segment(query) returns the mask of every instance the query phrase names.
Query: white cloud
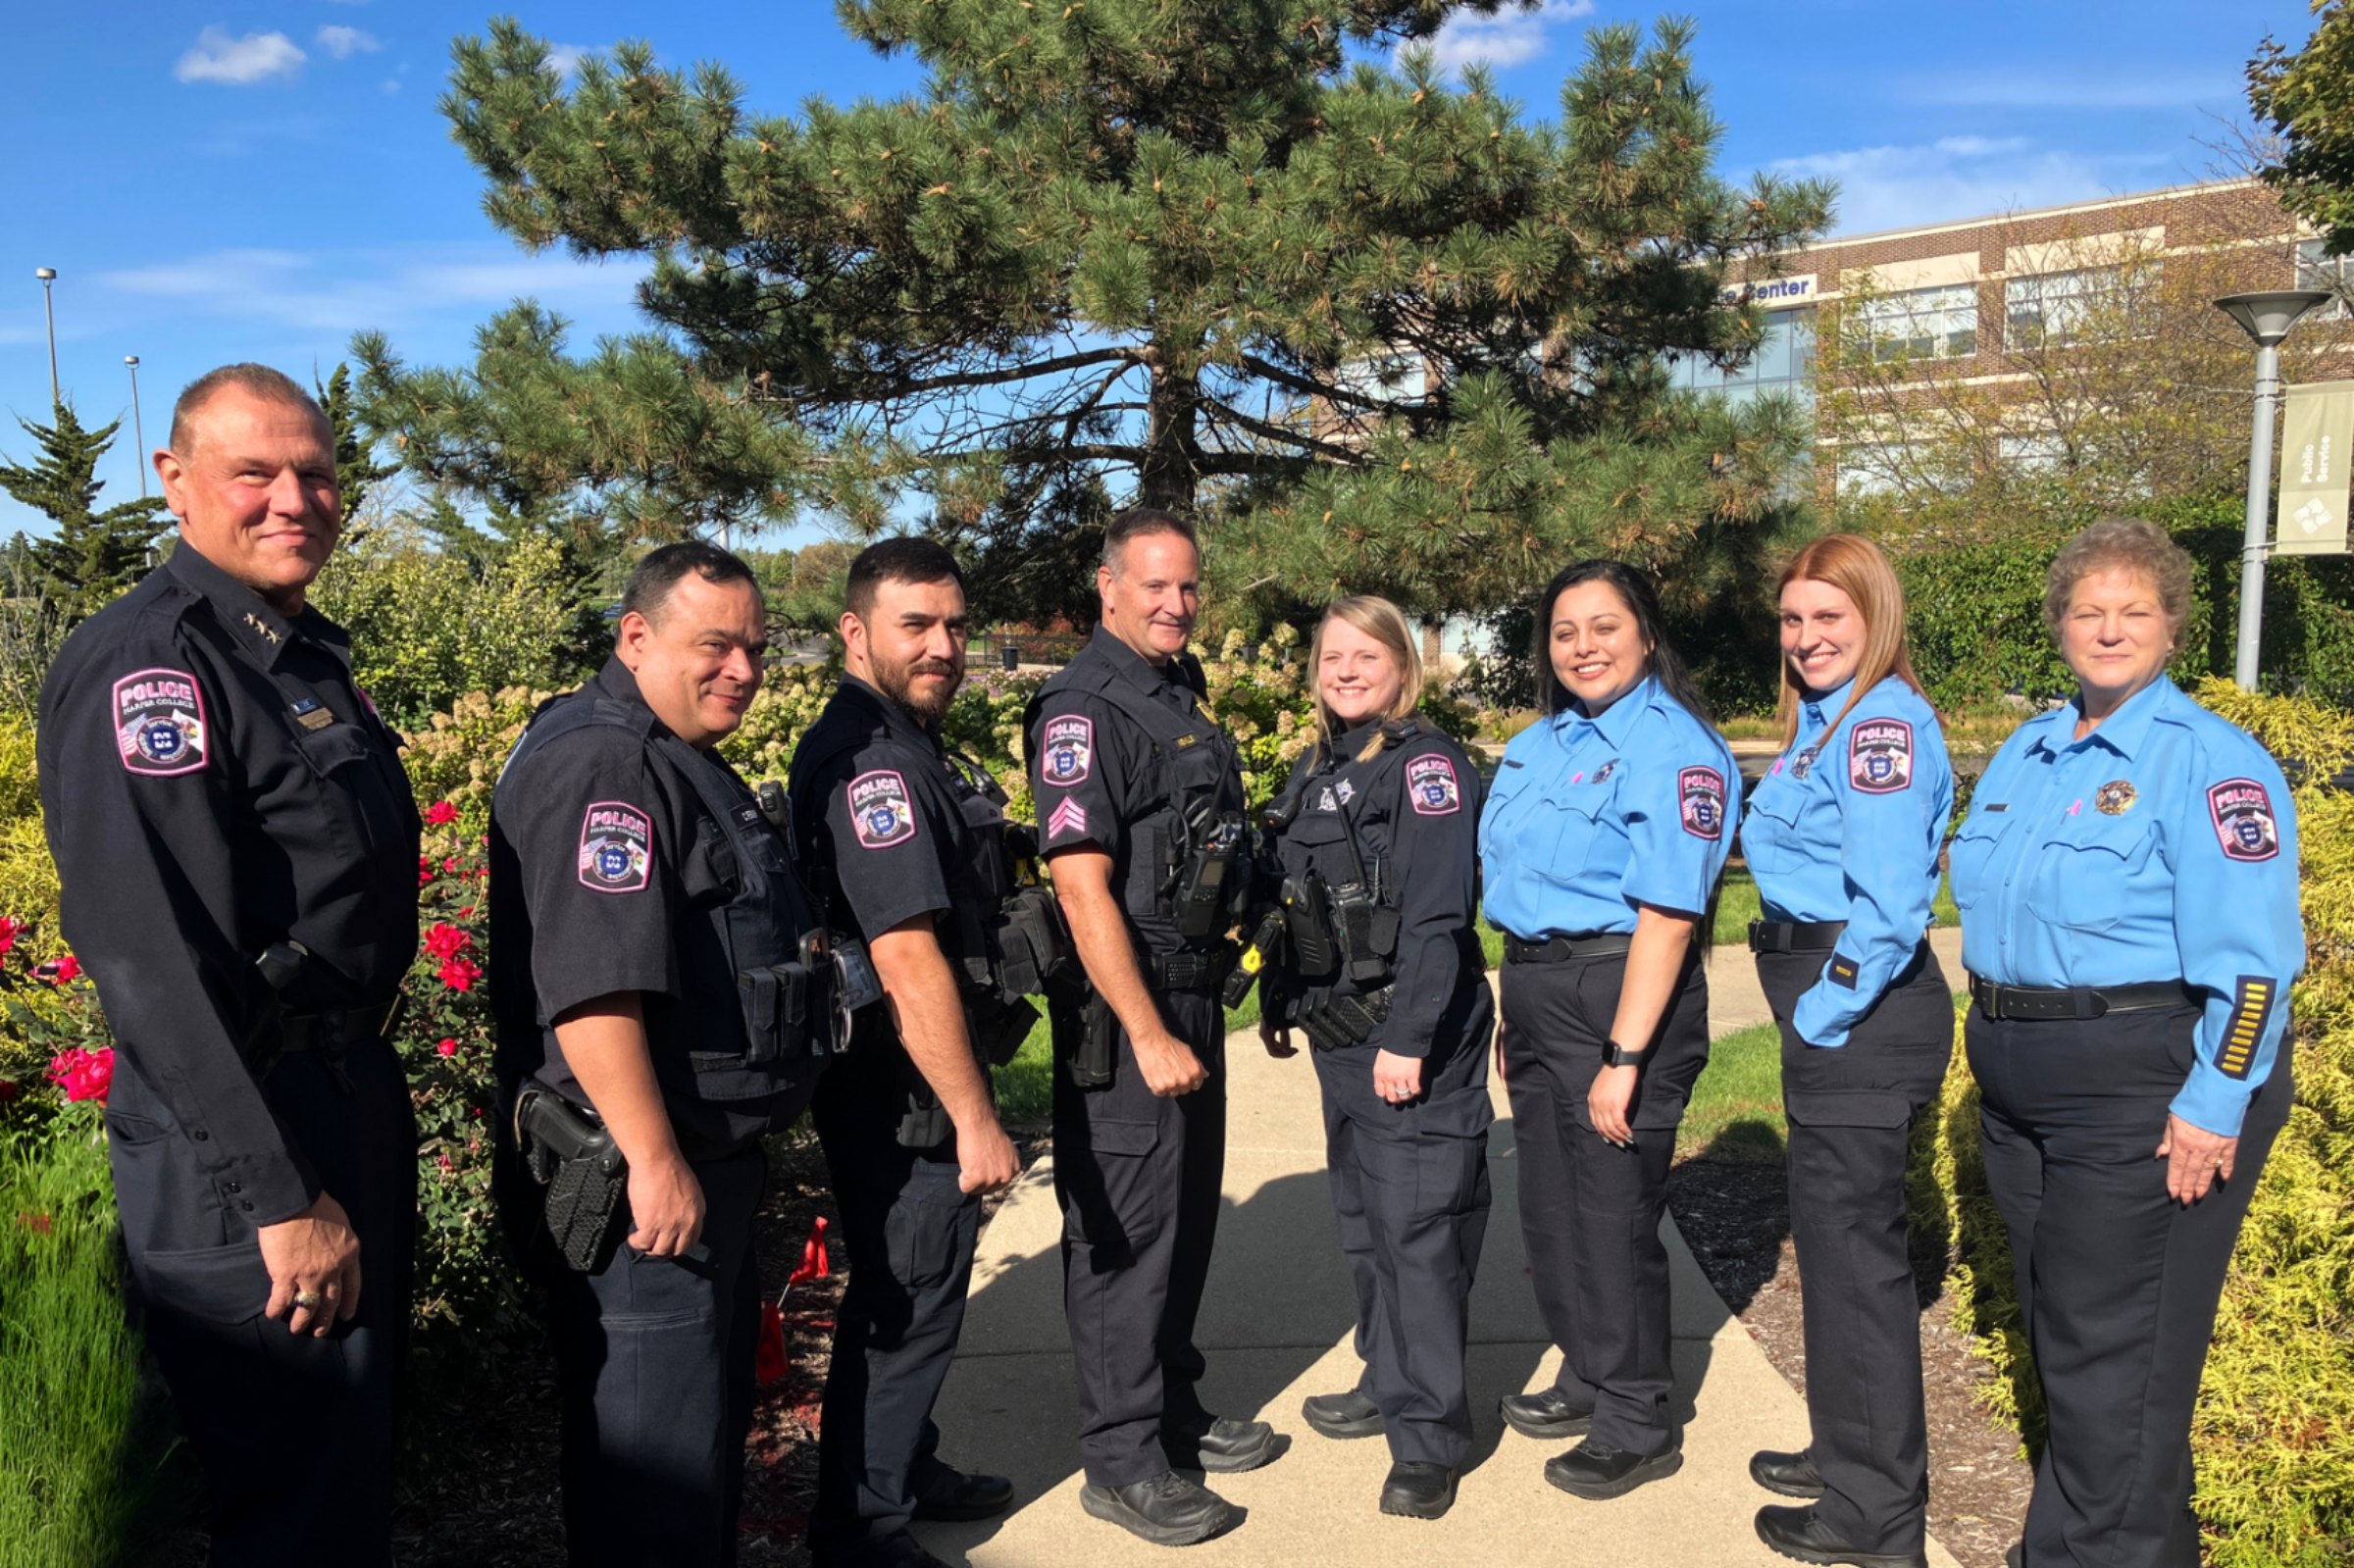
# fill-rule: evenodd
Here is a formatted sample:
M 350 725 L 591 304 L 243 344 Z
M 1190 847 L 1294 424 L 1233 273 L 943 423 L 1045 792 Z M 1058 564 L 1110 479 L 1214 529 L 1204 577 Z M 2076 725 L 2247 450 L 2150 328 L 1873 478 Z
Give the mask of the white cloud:
M 1550 27 L 1593 13 L 1594 0 L 1546 0 L 1533 10 L 1507 9 L 1494 16 L 1460 13 L 1449 20 L 1429 42 L 1441 70 L 1456 71 L 1466 65 L 1483 65 L 1503 71 L 1542 55 L 1550 48 Z
M 184 52 L 175 64 L 174 75 L 180 82 L 211 82 L 228 85 L 246 85 L 276 76 L 295 75 L 308 56 L 281 31 L 255 32 L 233 39 L 223 26 L 209 25 L 201 30 L 196 46 Z
M 396 78 L 387 78 L 381 83 L 381 90 L 387 95 L 397 94 L 401 90 L 402 82 Z
M 1768 169 L 1780 177 L 1828 178 L 1837 182 L 1836 232 L 1852 234 L 2090 199 L 2166 180 L 2156 170 L 2170 161 L 2166 155 L 2090 156 L 2057 148 L 2040 148 L 2027 138 L 1960 135 L 1925 144 L 1876 146 L 1813 154 L 1774 161 Z
M 2204 105 L 2233 106 L 2244 98 L 2244 84 L 2229 76 L 2111 67 L 2098 74 L 2064 75 L 2007 72 L 1966 73 L 1911 78 L 1899 89 L 1902 102 L 1956 106 L 2099 111 L 2177 108 Z
M 555 310 L 589 312 L 604 324 L 630 307 L 639 270 L 576 262 L 562 255 L 521 256 L 499 245 L 422 245 L 316 254 L 270 248 L 224 249 L 97 275 L 92 282 L 100 292 L 170 305 L 176 316 L 260 321 L 308 330 L 343 333 L 365 328 L 413 326 L 454 309 L 479 316 L 527 295 Z
M 600 55 L 605 51 L 600 46 L 561 43 L 554 43 L 549 45 L 545 62 L 562 76 L 569 76 L 575 74 L 583 60 L 590 56 Z
M 376 37 L 364 30 L 346 25 L 331 25 L 320 27 L 316 35 L 316 43 L 335 60 L 349 59 L 354 53 L 375 52 L 381 48 L 381 43 Z

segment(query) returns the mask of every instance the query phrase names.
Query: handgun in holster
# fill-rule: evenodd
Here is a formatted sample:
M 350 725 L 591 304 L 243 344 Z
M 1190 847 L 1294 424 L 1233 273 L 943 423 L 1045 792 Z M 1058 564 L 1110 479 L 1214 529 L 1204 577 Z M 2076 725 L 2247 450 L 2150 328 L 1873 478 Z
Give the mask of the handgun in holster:
M 590 1273 L 608 1257 L 620 1227 L 616 1223 L 627 1185 L 627 1164 L 599 1116 L 535 1080 L 525 1079 L 513 1109 L 516 1145 L 531 1180 L 544 1188 L 543 1221 L 553 1248 L 571 1270 Z
M 282 1025 L 285 1015 L 284 996 L 300 975 L 310 955 L 302 943 L 289 939 L 270 944 L 254 960 L 255 975 L 263 982 L 261 1001 L 243 1038 L 243 1055 L 256 1083 L 266 1081 L 285 1051 Z
M 1056 1052 L 1074 1086 L 1086 1090 L 1109 1087 L 1115 1080 L 1117 1019 L 1107 1001 L 1098 992 L 1090 990 L 1081 998 L 1074 996 L 1062 1011 L 1063 1019 L 1056 1031 Z

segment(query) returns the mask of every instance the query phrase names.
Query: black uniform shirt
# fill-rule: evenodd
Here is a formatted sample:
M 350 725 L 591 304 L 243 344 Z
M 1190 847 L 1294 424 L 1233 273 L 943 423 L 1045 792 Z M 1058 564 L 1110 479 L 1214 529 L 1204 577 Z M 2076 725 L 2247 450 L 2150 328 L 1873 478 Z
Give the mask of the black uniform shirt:
M 1295 874 L 1313 868 L 1334 887 L 1356 880 L 1360 859 L 1367 877 L 1378 873 L 1401 916 L 1398 949 L 1392 968 L 1394 989 L 1389 1016 L 1372 1042 L 1400 1056 L 1427 1056 L 1443 1019 L 1465 986 L 1485 986 L 1476 930 L 1480 781 L 1467 756 L 1453 740 L 1425 724 L 1414 723 L 1402 739 L 1358 761 L 1380 725 L 1370 722 L 1340 736 L 1331 754 L 1314 747 L 1300 760 L 1288 788 L 1301 792 L 1300 808 L 1281 843 L 1285 867 Z M 1353 994 L 1357 988 L 1344 973 L 1333 987 Z
M 734 991 L 685 986 L 682 944 L 720 940 L 702 911 L 729 897 L 691 853 L 708 816 L 691 785 L 653 757 L 647 739 L 669 733 L 642 700 L 633 671 L 611 657 L 591 683 L 595 693 L 626 707 L 640 728 L 590 723 L 535 746 L 505 771 L 494 791 L 490 839 L 490 993 L 499 1024 L 499 1078 L 509 1086 L 528 1072 L 578 1101 L 587 1097 L 542 1028 L 567 1009 L 603 995 L 640 992 L 649 1053 L 681 1147 L 691 1156 L 732 1147 L 767 1127 L 777 1096 L 718 1103 L 696 1097 L 690 1050 L 742 1051 L 744 1033 Z
M 948 910 L 977 891 L 963 885 L 966 828 L 959 793 L 941 738 L 872 685 L 846 674 L 821 716 L 798 742 L 790 771 L 789 790 L 800 856 L 816 892 L 828 901 L 834 929 L 867 941 L 916 916 Z
M 41 695 L 37 749 L 45 825 L 63 885 L 62 932 L 95 982 L 125 1067 L 195 1145 L 227 1207 L 263 1226 L 296 1215 L 319 1195 L 315 1175 L 269 1106 L 243 1055 L 267 995 L 252 962 L 267 946 L 292 937 L 312 954 L 284 1000 L 304 1012 L 372 1005 L 391 999 L 416 952 L 420 823 L 392 734 L 353 683 L 344 632 L 312 608 L 289 619 L 185 544 L 129 591 L 75 630 L 51 669 Z
M 1151 738 L 1137 722 L 1096 692 L 1066 681 L 1089 665 L 1108 668 L 1117 683 L 1192 724 L 1220 757 L 1217 790 L 1219 808 L 1239 811 L 1245 802 L 1232 751 L 1208 712 L 1197 663 L 1187 656 L 1156 665 L 1149 661 L 1100 626 L 1064 675 L 1051 680 L 1039 695 L 1027 739 L 1040 840 L 1046 854 L 1090 845 L 1112 856 L 1112 885 L 1149 951 L 1167 952 L 1181 947 L 1172 912 L 1165 900 L 1144 900 L 1136 894 L 1158 879 L 1133 861 L 1163 846 L 1134 842 L 1129 827 L 1165 802 L 1169 786 Z

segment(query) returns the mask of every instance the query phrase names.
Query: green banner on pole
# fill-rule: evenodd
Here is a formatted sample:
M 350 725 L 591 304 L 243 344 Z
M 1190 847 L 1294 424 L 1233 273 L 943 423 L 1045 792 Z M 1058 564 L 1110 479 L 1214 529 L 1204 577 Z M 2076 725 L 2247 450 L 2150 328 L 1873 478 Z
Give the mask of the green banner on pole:
M 2276 554 L 2287 555 L 2348 553 L 2349 480 L 2354 460 L 2354 379 L 2290 386 L 2286 390 Z

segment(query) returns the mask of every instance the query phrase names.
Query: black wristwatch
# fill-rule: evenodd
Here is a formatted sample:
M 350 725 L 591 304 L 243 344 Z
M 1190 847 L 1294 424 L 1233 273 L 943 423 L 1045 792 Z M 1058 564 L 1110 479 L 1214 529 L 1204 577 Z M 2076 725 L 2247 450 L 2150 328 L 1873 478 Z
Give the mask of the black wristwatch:
M 1629 1048 L 1613 1039 L 1607 1042 L 1603 1060 L 1604 1067 L 1633 1066 L 1640 1067 L 1648 1053 L 1647 1048 Z

